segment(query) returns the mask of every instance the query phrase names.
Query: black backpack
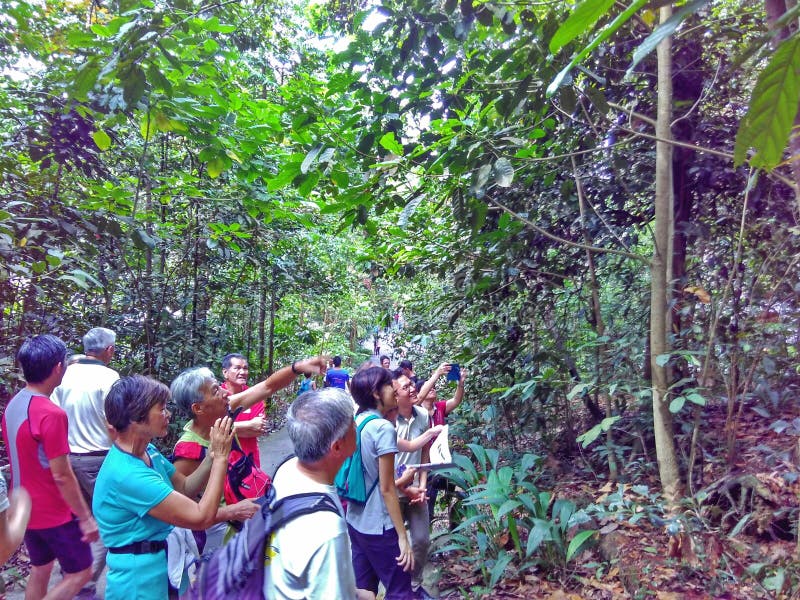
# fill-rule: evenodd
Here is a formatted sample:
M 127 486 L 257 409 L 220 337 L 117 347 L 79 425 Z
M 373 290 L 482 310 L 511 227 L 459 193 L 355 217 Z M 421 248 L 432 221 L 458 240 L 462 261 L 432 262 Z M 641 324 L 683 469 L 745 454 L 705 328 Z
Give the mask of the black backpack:
M 275 496 L 274 489 L 270 488 L 266 496 L 254 500 L 262 509 L 245 522 L 243 529 L 222 547 L 198 559 L 198 569 L 195 581 L 181 598 L 189 600 L 217 600 L 225 598 L 236 598 L 240 600 L 263 600 L 265 580 L 269 577 L 265 563 L 266 546 L 272 533 L 288 522 L 300 516 L 320 511 L 329 511 L 340 514 L 339 508 L 329 495 L 322 493 L 306 493 L 286 497 L 272 504 Z

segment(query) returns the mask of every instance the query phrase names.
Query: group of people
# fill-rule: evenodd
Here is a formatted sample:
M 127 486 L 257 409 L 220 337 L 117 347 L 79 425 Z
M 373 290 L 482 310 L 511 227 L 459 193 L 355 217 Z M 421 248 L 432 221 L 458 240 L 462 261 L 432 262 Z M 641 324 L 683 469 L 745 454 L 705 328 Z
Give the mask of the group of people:
M 427 396 L 450 365 L 444 364 L 417 390 L 411 365 L 393 372 L 378 366 L 363 367 L 351 378 L 339 358 L 316 357 L 296 361 L 249 388 L 247 358 L 229 353 L 222 361 L 223 384 L 204 366 L 185 370 L 168 386 L 140 374 L 122 378 L 108 366 L 115 353 L 115 332 L 98 326 L 83 337 L 84 353 L 68 363 L 66 344 L 54 335 L 40 335 L 26 341 L 16 355 L 27 385 L 9 403 L 3 416 L 3 434 L 11 464 L 12 505 L 6 509 L 0 492 L 0 530 L 2 550 L 18 545 L 22 530 L 32 565 L 25 599 L 93 597 L 97 581 L 107 564 L 106 599 L 161 599 L 185 590 L 188 580 L 175 575 L 174 540 L 178 531 L 191 531 L 189 546 L 206 553 L 222 546 L 233 531 L 228 524 L 245 521 L 260 508 L 251 496 L 234 502 L 223 497 L 229 464 L 236 453 L 260 460 L 256 437 L 265 431 L 264 401 L 301 375 L 312 382 L 315 375 L 327 375 L 324 389 L 307 386 L 288 410 L 287 427 L 296 455 L 280 467 L 273 480 L 276 499 L 299 493 L 324 492 L 337 499 L 333 479 L 343 463 L 356 450 L 356 429 L 369 413 L 377 416 L 362 428 L 360 445 L 367 489 L 377 488 L 364 505 L 350 504 L 346 511 L 301 516 L 274 534 L 264 566 L 271 572 L 263 593 L 266 598 L 372 598 L 381 581 L 389 599 L 426 597 L 420 578 L 428 553 L 430 520 L 427 505 L 427 472 L 411 468 L 399 475 L 399 465 L 426 463 L 427 449 L 443 426 L 430 426 L 438 405 Z M 161 454 L 151 441 L 166 435 L 171 416 L 167 406 L 170 399 L 190 417 L 169 459 Z M 463 398 L 464 371 L 453 399 L 437 410 L 452 411 Z M 54 561 L 58 559 L 64 577 L 50 591 L 48 585 Z

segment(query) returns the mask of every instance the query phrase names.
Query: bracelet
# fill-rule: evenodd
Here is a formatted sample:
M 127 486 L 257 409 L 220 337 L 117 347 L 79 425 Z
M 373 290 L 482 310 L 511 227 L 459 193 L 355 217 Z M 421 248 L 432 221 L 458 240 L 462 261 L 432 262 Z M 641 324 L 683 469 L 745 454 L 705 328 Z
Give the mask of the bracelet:
M 299 361 L 293 361 L 293 362 L 291 365 L 291 369 L 294 374 L 297 375 L 301 374 L 301 371 L 298 371 L 296 368 L 296 363 Z

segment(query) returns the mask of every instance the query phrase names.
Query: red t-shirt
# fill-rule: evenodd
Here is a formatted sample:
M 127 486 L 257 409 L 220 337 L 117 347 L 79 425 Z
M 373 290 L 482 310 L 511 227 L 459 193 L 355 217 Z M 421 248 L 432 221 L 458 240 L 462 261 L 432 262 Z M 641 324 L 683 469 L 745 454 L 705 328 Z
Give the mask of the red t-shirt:
M 12 477 L 12 487 L 24 486 L 31 496 L 32 506 L 28 529 L 42 529 L 60 526 L 72 520 L 73 516 L 70 507 L 63 498 L 50 469 L 49 460 L 70 454 L 67 434 L 68 420 L 66 413 L 48 398 L 22 389 L 8 404 L 2 420 L 3 436 L 11 463 Z
M 260 467 L 260 454 L 258 446 L 258 437 L 248 437 L 236 436 L 244 453 L 252 455 L 256 466 Z M 259 416 L 263 416 L 265 412 L 265 407 L 264 402 L 257 402 L 257 403 L 241 412 L 236 418 L 236 422 L 243 422 L 248 421 Z M 224 382 L 219 386 L 223 389 L 227 389 L 227 382 Z M 243 384 L 242 391 L 246 390 L 249 386 Z
M 431 426 L 444 425 L 446 422 L 446 401 L 439 401 L 434 403 L 434 409 L 431 415 Z

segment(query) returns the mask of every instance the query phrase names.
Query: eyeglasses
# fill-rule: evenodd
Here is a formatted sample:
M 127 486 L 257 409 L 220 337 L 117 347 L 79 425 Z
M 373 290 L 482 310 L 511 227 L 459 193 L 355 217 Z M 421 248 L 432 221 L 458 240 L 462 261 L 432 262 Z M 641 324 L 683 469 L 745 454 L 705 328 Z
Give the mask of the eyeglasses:
M 414 388 L 414 384 L 410 382 L 408 384 L 401 386 L 401 389 L 405 391 L 410 391 Z

